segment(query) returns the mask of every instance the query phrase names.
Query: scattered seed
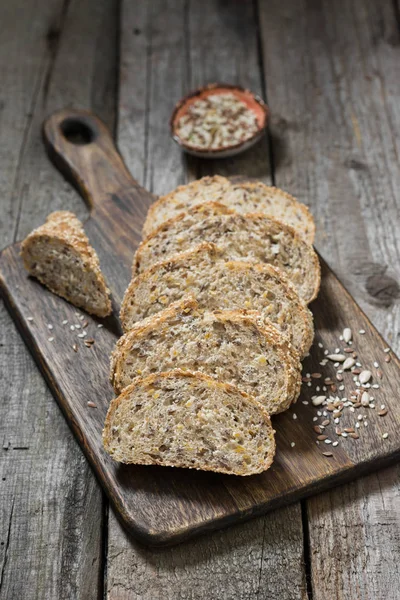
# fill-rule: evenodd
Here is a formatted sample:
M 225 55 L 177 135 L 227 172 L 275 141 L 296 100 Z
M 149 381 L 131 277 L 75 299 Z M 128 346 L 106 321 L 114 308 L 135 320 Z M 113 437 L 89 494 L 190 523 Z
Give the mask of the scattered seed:
M 365 330 L 361 329 L 360 328 L 359 332 L 362 336 L 363 335 L 367 332 Z
M 82 328 L 86 328 L 89 324 L 89 323 L 88 321 L 84 321 L 82 324 Z
M 53 329 L 53 325 L 52 324 L 48 324 L 47 327 L 50 331 L 51 330 Z
M 336 377 L 337 381 L 342 382 L 343 380 L 343 375 L 341 374 L 337 374 Z
M 380 385 L 378 384 L 373 384 L 371 387 L 375 389 L 379 389 L 380 387 Z
M 328 439 L 325 439 L 324 441 L 325 445 L 326 443 L 327 445 L 332 443 L 332 440 Z
M 83 320 L 84 319 L 84 315 L 80 315 L 78 316 L 79 320 Z
M 318 419 L 318 417 L 313 417 L 313 422 L 316 422 Z
M 391 357 L 389 355 L 385 357 L 385 362 L 388 363 L 391 361 Z
M 388 412 L 387 409 L 383 409 L 379 411 L 378 410 L 378 415 L 381 416 L 385 416 L 387 413 Z
M 335 433 L 340 436 L 342 432 L 341 432 L 340 428 L 336 427 L 335 429 Z
M 343 370 L 348 370 L 355 365 L 355 361 L 351 356 L 344 361 L 343 366 L 342 365 Z
M 326 356 L 330 353 L 329 352 L 326 348 L 324 351 L 324 355 Z
M 358 421 L 355 425 L 355 428 L 359 429 L 358 428 L 360 427 L 360 423 Z
M 324 419 L 326 420 L 322 421 L 322 426 L 326 427 L 327 426 L 328 426 L 330 422 L 329 419 Z
M 323 452 L 322 454 L 327 457 L 332 457 L 333 455 L 333 453 L 331 452 Z
M 75 329 L 81 329 L 81 325 L 79 324 L 75 324 Z
M 295 413 L 294 412 L 292 416 L 295 421 L 297 418 L 297 414 Z
M 66 319 L 62 321 L 62 325 L 64 325 L 68 324 L 68 320 Z
M 333 383 L 332 379 L 328 377 L 324 379 L 324 383 L 327 385 L 329 385 Z
M 87 404 L 89 407 L 96 408 L 97 406 L 94 402 L 90 401 L 88 401 Z
M 354 439 L 359 439 L 359 435 L 357 433 L 353 432 L 351 434 L 350 432 L 350 437 Z
M 322 349 L 323 347 L 323 345 L 320 341 L 318 344 L 318 347 Z
M 364 422 L 364 426 L 367 427 L 368 425 L 368 421 L 365 420 Z
M 322 377 L 321 373 L 312 373 L 311 376 L 312 378 L 317 379 L 318 379 Z
M 381 404 L 380 409 L 383 410 L 385 409 L 385 405 L 383 404 Z
M 316 425 L 313 428 L 316 433 L 320 435 L 321 433 L 322 435 L 322 430 L 320 426 Z
M 390 352 L 390 348 L 388 347 L 384 349 L 385 354 L 386 353 L 389 353 Z
M 344 362 L 346 358 L 345 355 L 336 353 L 338 354 L 328 354 L 327 357 L 330 360 L 336 362 Z
M 366 407 L 369 406 L 370 398 L 369 393 L 367 392 L 363 392 L 361 399 L 361 402 L 362 406 Z
M 310 378 L 308 377 L 302 377 L 302 382 L 308 383 L 310 380 Z
M 324 435 L 318 435 L 317 440 L 322 441 L 326 441 L 324 440 L 328 439 L 328 436 L 323 434 Z
M 320 418 L 322 415 L 321 411 L 317 411 L 317 414 Z
M 73 325 L 71 325 L 70 328 L 71 331 L 74 331 L 75 330 L 75 326 Z
M 337 386 L 334 384 L 333 383 L 330 387 L 330 388 L 332 392 L 336 392 L 337 390 Z
M 346 353 L 352 353 L 353 351 L 354 350 L 350 347 L 346 347 L 342 350 Z
M 387 439 L 389 434 L 388 433 L 384 433 L 382 436 L 383 439 Z
M 379 368 L 377 372 L 377 377 L 380 379 L 384 378 L 383 377 L 383 373 Z
M 307 405 L 310 403 L 307 401 L 303 400 L 302 403 L 303 405 Z
M 352 332 L 350 328 L 344 328 L 342 336 L 343 336 L 343 340 L 347 343 L 352 339 Z
M 291 442 L 291 444 L 290 444 L 292 448 L 295 447 L 295 442 Z
M 320 387 L 318 386 L 316 386 L 315 390 L 316 388 L 316 392 L 320 392 Z
M 340 443 L 338 441 L 334 441 L 332 444 L 333 447 L 335 447 Z
M 340 385 L 339 388 L 340 391 L 342 391 L 346 388 L 345 387 L 344 385 Z
M 348 436 L 349 435 L 345 432 L 342 432 L 341 435 L 341 437 L 347 438 Z
M 84 331 L 78 334 L 79 339 L 80 338 L 84 338 L 87 334 L 87 333 L 88 332 Z
M 357 368 L 353 368 L 355 369 L 352 369 L 352 374 L 357 375 L 359 375 L 361 373 L 361 369 Z M 356 380 L 356 379 L 357 378 L 353 379 Z
M 365 384 L 370 380 L 372 375 L 371 371 L 367 370 L 365 370 L 361 372 L 359 376 L 359 381 L 360 379 L 361 384 Z
M 97 326 L 98 328 L 102 328 L 103 326 L 103 324 L 98 324 Z
M 339 424 L 340 420 L 337 416 L 334 420 L 335 425 L 336 424 Z
M 312 399 L 312 403 L 314 406 L 318 406 L 322 405 L 325 400 L 326 400 L 326 396 L 317 396 Z
M 348 427 L 343 430 L 347 433 L 354 433 L 354 428 Z
M 77 344 L 73 344 L 72 349 L 73 347 L 74 352 L 78 352 L 78 348 Z
M 48 340 L 49 342 L 53 342 L 54 341 L 54 337 L 49 337 Z
M 29 316 L 31 317 L 27 317 L 27 319 L 30 323 L 31 322 L 33 321 L 33 317 Z

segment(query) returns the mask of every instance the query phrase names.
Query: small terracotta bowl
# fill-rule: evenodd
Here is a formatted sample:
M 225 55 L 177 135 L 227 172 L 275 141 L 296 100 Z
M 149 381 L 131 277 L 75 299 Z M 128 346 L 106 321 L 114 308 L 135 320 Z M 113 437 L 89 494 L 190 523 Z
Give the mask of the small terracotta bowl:
M 248 90 L 234 85 L 213 83 L 200 88 L 186 96 L 177 103 L 172 114 L 170 121 L 170 129 L 171 135 L 175 142 L 186 152 L 197 157 L 214 159 L 231 157 L 245 151 L 257 143 L 264 135 L 266 131 L 269 109 L 262 99 Z M 176 133 L 177 124 L 181 117 L 185 115 L 189 107 L 199 99 L 203 99 L 210 95 L 228 93 L 234 94 L 239 99 L 244 102 L 251 111 L 253 111 L 257 119 L 258 129 L 251 137 L 241 142 L 218 148 L 208 149 L 189 145 Z

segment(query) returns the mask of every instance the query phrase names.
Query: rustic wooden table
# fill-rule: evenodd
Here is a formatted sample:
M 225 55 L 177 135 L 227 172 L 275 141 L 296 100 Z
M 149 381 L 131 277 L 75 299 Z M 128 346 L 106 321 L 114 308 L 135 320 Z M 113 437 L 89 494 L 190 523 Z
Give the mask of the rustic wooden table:
M 65 105 L 93 109 L 115 130 L 119 146 L 133 175 L 156 194 L 208 173 L 245 174 L 282 186 L 310 205 L 317 222 L 317 247 L 394 349 L 400 349 L 400 236 L 399 232 L 400 146 L 400 12 L 395 0 L 282 1 L 188 0 L 85 0 L 0 0 L 0 217 L 1 247 L 22 238 L 52 210 L 68 207 L 84 219 L 86 209 L 80 199 L 49 163 L 42 146 L 40 128 L 43 117 Z M 342 599 L 394 600 L 400 597 L 399 467 L 395 466 L 260 518 L 170 549 L 147 550 L 128 537 L 119 526 L 81 452 L 7 312 L 1 307 L 1 448 L 0 600 L 61 599 L 159 600 Z M 211 80 L 239 83 L 267 97 L 272 115 L 269 138 L 241 158 L 212 163 L 186 159 L 169 139 L 167 125 L 172 106 L 186 91 Z

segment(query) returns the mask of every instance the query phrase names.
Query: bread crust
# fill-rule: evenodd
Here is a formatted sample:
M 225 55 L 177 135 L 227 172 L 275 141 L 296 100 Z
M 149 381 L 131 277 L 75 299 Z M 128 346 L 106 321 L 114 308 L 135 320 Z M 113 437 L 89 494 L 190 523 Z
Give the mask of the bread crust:
M 293 227 L 308 243 L 312 244 L 315 236 L 315 225 L 313 217 L 306 205 L 298 201 L 295 197 L 281 189 L 274 186 L 268 186 L 261 182 L 250 182 L 232 183 L 225 178 L 217 175 L 213 177 L 204 177 L 186 185 L 180 186 L 168 194 L 159 198 L 150 208 L 143 229 L 143 238 L 147 237 L 166 221 L 202 203 L 216 201 L 239 213 L 244 214 L 258 212 L 279 220 Z M 207 189 L 213 183 L 217 189 L 207 194 Z M 179 198 L 183 192 L 187 192 L 186 207 L 185 200 Z M 251 205 L 252 209 L 246 211 L 246 205 Z M 163 218 L 163 214 L 169 212 L 169 216 Z M 241 193 L 245 198 L 240 198 Z
M 68 211 L 57 211 L 48 216 L 45 223 L 30 233 L 21 245 L 21 256 L 26 270 L 54 293 L 60 295 L 68 301 L 74 304 L 74 300 L 72 296 L 68 294 L 63 294 L 42 277 L 39 273 L 35 271 L 29 261 L 29 251 L 39 239 L 49 242 L 56 240 L 78 254 L 82 260 L 85 272 L 90 272 L 94 273 L 100 291 L 104 297 L 103 299 L 104 307 L 102 310 L 94 310 L 92 306 L 88 303 L 78 306 L 88 312 L 97 316 L 102 317 L 108 316 L 112 311 L 111 301 L 109 297 L 110 291 L 107 286 L 103 275 L 100 269 L 100 264 L 97 254 L 92 246 L 91 246 L 81 223 L 73 213 Z
M 157 219 L 157 213 L 161 208 L 169 203 L 173 202 L 173 199 L 181 192 L 186 191 L 195 195 L 202 192 L 213 196 L 210 200 L 220 199 L 225 189 L 229 189 L 230 183 L 228 179 L 219 175 L 215 175 L 213 176 L 206 176 L 198 180 L 193 181 L 188 184 L 179 186 L 169 193 L 161 197 L 152 204 L 149 208 L 142 232 L 144 238 L 151 234 L 156 228 L 164 222 Z M 211 185 L 215 185 L 216 189 L 210 194 L 209 190 Z M 158 225 L 154 226 L 155 219 L 158 223 Z
M 139 245 L 134 257 L 133 270 L 133 276 L 151 267 L 154 263 L 159 262 L 158 258 L 154 257 L 151 249 L 156 241 L 169 232 L 180 225 L 187 218 L 193 218 L 195 222 L 206 222 L 208 218 L 221 217 L 221 224 L 223 216 L 227 216 L 246 225 L 250 229 L 252 223 L 260 222 L 265 226 L 267 231 L 286 234 L 291 238 L 294 245 L 301 246 L 310 263 L 306 271 L 312 273 L 312 288 L 302 300 L 309 303 L 316 298 L 320 285 L 320 266 L 318 258 L 312 246 L 303 240 L 299 234 L 290 226 L 276 219 L 268 217 L 260 213 L 250 213 L 242 215 L 217 202 L 209 202 L 197 206 L 185 213 L 180 214 L 161 225 Z M 193 240 L 192 245 L 186 249 L 191 249 L 202 240 Z M 169 258 L 170 254 L 166 254 L 165 259 Z M 171 256 L 177 252 L 171 251 Z M 227 260 L 233 258 L 227 256 Z M 214 241 L 207 239 L 203 241 Z
M 292 403 L 296 401 L 300 390 L 301 380 L 299 356 L 297 352 L 272 324 L 264 321 L 261 325 L 258 311 L 234 310 L 220 310 L 208 311 L 200 308 L 194 297 L 187 297 L 182 300 L 172 303 L 169 307 L 153 316 L 138 322 L 129 332 L 119 339 L 111 356 L 110 379 L 116 393 L 121 393 L 124 386 L 120 383 L 124 380 L 124 369 L 133 342 L 137 342 L 147 337 L 152 337 L 160 331 L 164 325 L 174 321 L 182 315 L 188 315 L 211 318 L 220 323 L 232 323 L 247 328 L 249 332 L 255 329 L 258 335 L 262 337 L 266 345 L 271 347 L 281 362 L 286 368 L 286 386 L 285 395 L 274 408 L 270 408 L 269 413 L 277 413 L 286 410 Z M 159 370 L 164 371 L 165 369 L 162 365 Z M 177 367 L 181 366 L 177 361 Z
M 274 433 L 269 415 L 263 407 L 253 398 L 230 384 L 220 382 L 200 372 L 183 371 L 179 369 L 175 369 L 170 371 L 153 374 L 145 378 L 139 378 L 127 387 L 124 390 L 120 395 L 112 400 L 106 416 L 103 432 L 103 444 L 107 453 L 109 450 L 109 446 L 111 442 L 111 435 L 112 419 L 116 409 L 138 388 L 152 387 L 157 381 L 167 380 L 169 378 L 188 378 L 204 381 L 211 387 L 230 394 L 238 394 L 250 405 L 256 408 L 260 413 L 268 429 L 268 439 L 271 449 L 263 464 L 259 470 L 246 473 L 244 470 L 234 475 L 247 476 L 263 472 L 271 466 L 275 454 L 276 448 Z M 232 471 L 221 469 L 216 470 L 210 467 L 205 466 L 199 470 L 218 472 L 232 475 Z M 196 468 L 177 464 L 174 462 L 165 461 L 162 466 L 190 468 Z M 136 463 L 134 464 L 152 465 L 160 463 L 154 461 Z
M 223 264 L 226 272 L 232 273 L 233 277 L 229 282 L 235 290 L 235 275 L 262 277 L 271 280 L 286 295 L 288 303 L 292 305 L 296 320 L 298 316 L 303 324 L 301 341 L 295 345 L 301 357 L 309 351 L 314 335 L 313 321 L 312 314 L 305 304 L 300 298 L 294 286 L 283 272 L 274 266 L 264 263 L 252 263 L 240 261 L 224 261 L 222 253 L 216 244 L 203 242 L 191 250 L 175 255 L 170 259 L 157 263 L 132 279 L 125 293 L 121 306 L 120 318 L 123 329 L 126 333 L 133 325 L 131 303 L 136 307 L 140 305 L 137 296 L 149 286 L 153 287 L 158 284 L 157 277 L 167 279 L 170 273 L 182 270 L 183 274 L 193 266 L 197 271 L 199 267 L 196 261 L 204 262 L 205 272 L 210 274 L 210 277 L 214 283 L 212 268 Z M 195 292 L 187 288 L 186 280 L 182 280 L 181 296 L 173 299 L 178 300 L 188 293 L 192 293 L 199 302 L 199 298 Z M 149 290 L 147 290 L 148 306 L 152 307 Z M 205 304 L 201 303 L 201 308 L 210 308 Z M 228 306 L 224 308 L 238 308 L 238 306 Z M 278 326 L 272 319 L 272 325 Z M 152 315 L 160 311 L 152 311 Z M 174 283 L 174 290 L 178 289 Z M 162 292 L 162 285 L 158 295 Z

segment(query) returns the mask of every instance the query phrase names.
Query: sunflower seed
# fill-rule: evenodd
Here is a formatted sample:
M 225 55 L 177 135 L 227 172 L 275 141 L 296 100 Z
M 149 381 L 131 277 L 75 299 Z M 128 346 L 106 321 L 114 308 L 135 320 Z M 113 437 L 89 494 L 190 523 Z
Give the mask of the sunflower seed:
M 330 360 L 336 362 L 344 362 L 346 358 L 345 355 L 341 354 L 328 354 L 327 357 Z
M 318 406 L 322 405 L 325 400 L 326 400 L 326 396 L 318 396 L 312 399 L 312 403 L 314 406 Z
M 371 371 L 367 370 L 365 370 L 361 372 L 359 376 L 359 381 L 360 379 L 361 384 L 365 384 L 370 380 L 372 375 Z
M 348 370 L 355 365 L 355 361 L 351 356 L 344 361 L 343 366 L 342 365 L 343 370 Z
M 345 328 L 343 331 L 343 339 L 347 344 L 352 338 L 352 332 L 350 328 Z

